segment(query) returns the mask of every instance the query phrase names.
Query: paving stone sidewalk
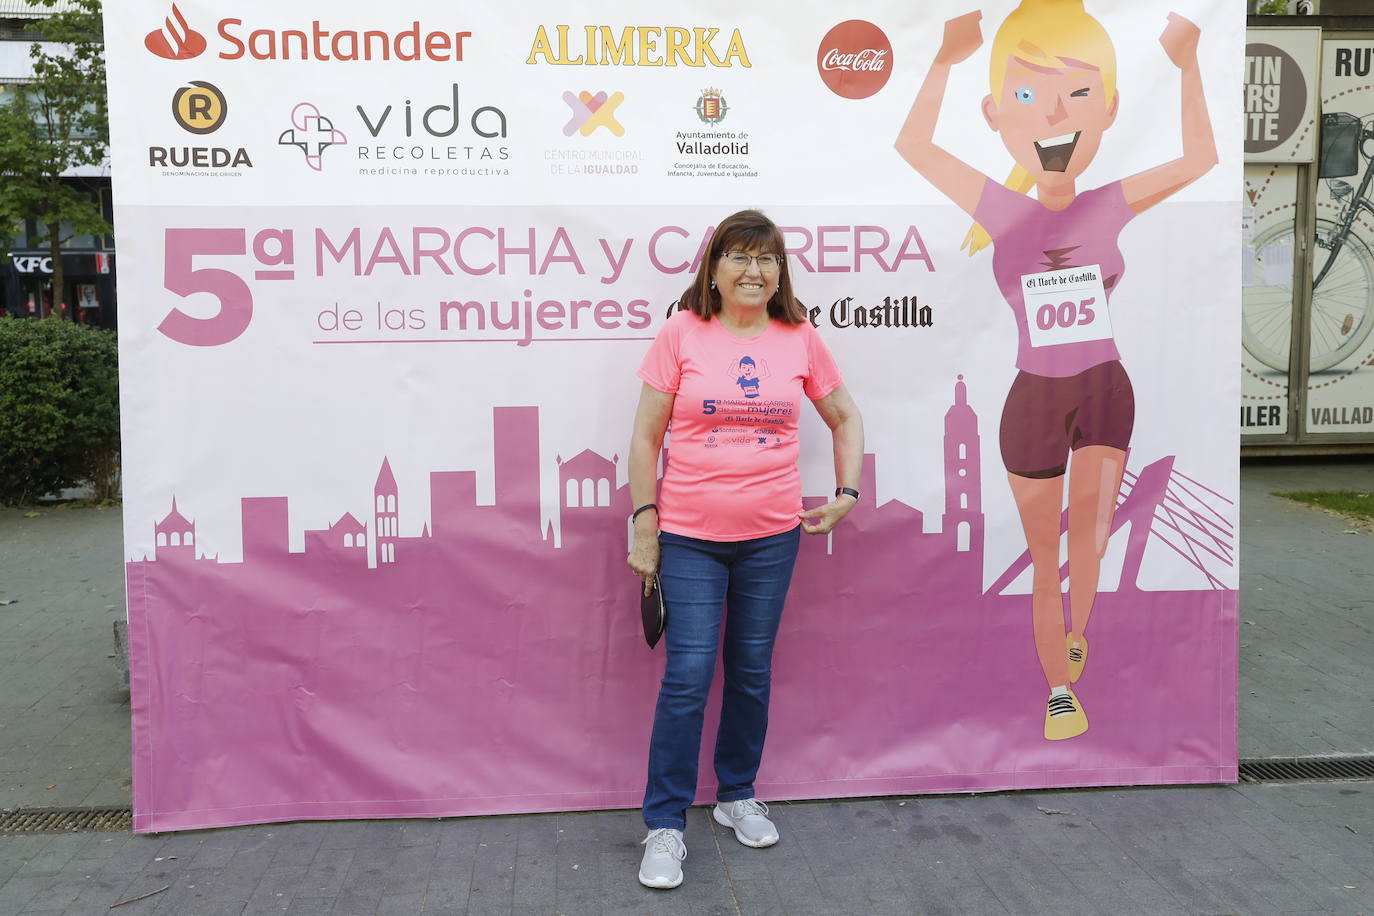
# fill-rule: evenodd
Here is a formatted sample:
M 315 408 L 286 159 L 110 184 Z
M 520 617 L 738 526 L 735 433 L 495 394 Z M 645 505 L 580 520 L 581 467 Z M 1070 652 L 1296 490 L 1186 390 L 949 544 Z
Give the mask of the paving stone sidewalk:
M 1369 913 L 1374 902 L 1374 791 L 1369 783 L 1015 793 L 995 796 L 899 798 L 775 805 L 783 841 L 765 851 L 743 847 L 702 808 L 690 813 L 685 884 L 674 892 L 645 890 L 634 880 L 641 828 L 635 811 L 442 820 L 297 823 L 150 836 L 99 833 L 0 839 L 0 913 L 104 914 L 112 904 L 150 894 L 112 911 L 121 914 L 557 914 L 588 916 L 630 914 L 842 916 L 861 914 L 1188 914 Z
M 685 885 L 674 892 L 648 892 L 633 880 L 642 829 L 635 811 L 469 819 L 300 823 L 147 836 L 95 833 L 0 836 L 0 913 L 226 914 L 259 913 L 873 914 L 898 913 L 1374 913 L 1374 782 L 1046 792 L 777 804 L 783 842 L 768 851 L 743 848 L 702 809 L 692 811 Z M 1374 488 L 1374 462 L 1250 463 L 1242 471 L 1241 753 L 1243 757 L 1369 752 L 1374 742 L 1374 623 L 1374 538 L 1339 518 L 1269 495 L 1274 489 Z M 5 807 L 128 805 L 128 702 L 111 661 L 110 623 L 124 612 L 117 510 L 46 510 L 39 516 L 0 510 L 0 603 L 0 646 L 8 690 L 0 697 L 0 789 Z
M 123 575 L 121 510 L 39 508 L 27 510 L 0 509 L 0 671 L 4 671 L 4 689 L 0 691 L 0 808 L 130 805 L 130 743 L 128 691 L 121 684 L 115 661 L 112 625 L 126 615 Z
M 1275 491 L 1351 489 L 1374 493 L 1374 460 L 1247 463 L 1242 469 L 1240 680 L 1240 757 L 1374 753 L 1374 534 L 1365 528 L 1327 512 L 1272 495 Z

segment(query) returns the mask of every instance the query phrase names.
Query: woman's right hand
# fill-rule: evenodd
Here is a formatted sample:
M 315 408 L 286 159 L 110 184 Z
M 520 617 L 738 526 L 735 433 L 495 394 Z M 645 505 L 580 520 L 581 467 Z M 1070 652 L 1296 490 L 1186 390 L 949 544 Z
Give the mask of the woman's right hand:
M 633 572 L 643 580 L 645 596 L 650 593 L 652 580 L 658 570 L 660 555 L 659 543 L 656 535 L 636 529 L 631 550 L 627 558 L 627 563 Z
M 1170 59 L 1176 66 L 1182 69 L 1197 65 L 1197 52 L 1200 30 L 1194 23 L 1179 14 L 1170 12 L 1167 17 L 1167 24 L 1159 40 Z
M 945 22 L 942 44 L 935 59 L 938 64 L 952 65 L 963 61 L 973 54 L 982 44 L 982 39 L 980 25 L 981 11 L 973 11 Z

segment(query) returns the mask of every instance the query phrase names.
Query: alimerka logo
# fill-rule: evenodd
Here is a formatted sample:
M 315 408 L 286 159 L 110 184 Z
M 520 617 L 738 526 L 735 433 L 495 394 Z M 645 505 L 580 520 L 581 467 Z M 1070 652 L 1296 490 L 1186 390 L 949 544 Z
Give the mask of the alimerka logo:
M 735 28 L 728 39 L 722 39 L 718 28 L 690 28 L 667 26 L 627 26 L 617 30 L 610 26 L 585 25 L 578 34 L 567 25 L 556 25 L 553 38 L 541 24 L 537 30 L 526 63 L 531 65 L 540 62 L 557 65 L 677 66 L 752 67 L 740 30 Z
M 171 8 L 171 14 L 165 19 L 163 28 L 149 32 L 145 38 L 145 47 L 154 54 L 165 59 L 178 60 L 195 58 L 206 50 L 207 44 L 205 37 L 191 28 L 177 6 L 173 4 Z
M 473 34 L 469 31 L 444 31 L 422 30 L 420 20 L 412 20 L 409 27 L 393 31 L 372 28 L 359 31 L 350 29 L 332 30 L 324 28 L 319 20 L 311 20 L 306 27 L 291 29 L 246 29 L 242 19 L 225 17 L 216 23 L 216 32 L 226 45 L 217 55 L 221 60 L 235 60 L 249 57 L 255 60 L 335 60 L 463 61 L 463 41 Z M 162 28 L 149 33 L 143 42 L 150 52 L 165 59 L 180 60 L 195 58 L 207 50 L 207 39 L 191 27 L 174 3 Z

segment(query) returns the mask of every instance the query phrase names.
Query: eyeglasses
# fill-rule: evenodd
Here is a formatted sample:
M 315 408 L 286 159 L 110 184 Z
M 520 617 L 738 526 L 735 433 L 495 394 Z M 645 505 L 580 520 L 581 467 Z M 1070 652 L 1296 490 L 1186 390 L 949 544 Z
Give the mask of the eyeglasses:
M 761 271 L 768 272 L 777 270 L 781 267 L 782 259 L 779 255 L 768 253 L 756 255 L 750 255 L 744 252 L 736 251 L 723 252 L 721 257 L 740 270 L 747 269 L 752 261 L 757 263 Z

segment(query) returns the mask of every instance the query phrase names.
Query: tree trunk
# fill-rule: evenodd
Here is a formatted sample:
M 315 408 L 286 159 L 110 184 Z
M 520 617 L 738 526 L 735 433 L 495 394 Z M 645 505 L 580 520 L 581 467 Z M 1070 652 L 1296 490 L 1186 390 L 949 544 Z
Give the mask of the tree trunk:
M 50 299 L 53 314 L 64 316 L 66 311 L 61 307 L 65 301 L 64 291 L 65 287 L 65 278 L 61 255 L 60 223 L 46 223 L 48 246 L 52 266 Z

